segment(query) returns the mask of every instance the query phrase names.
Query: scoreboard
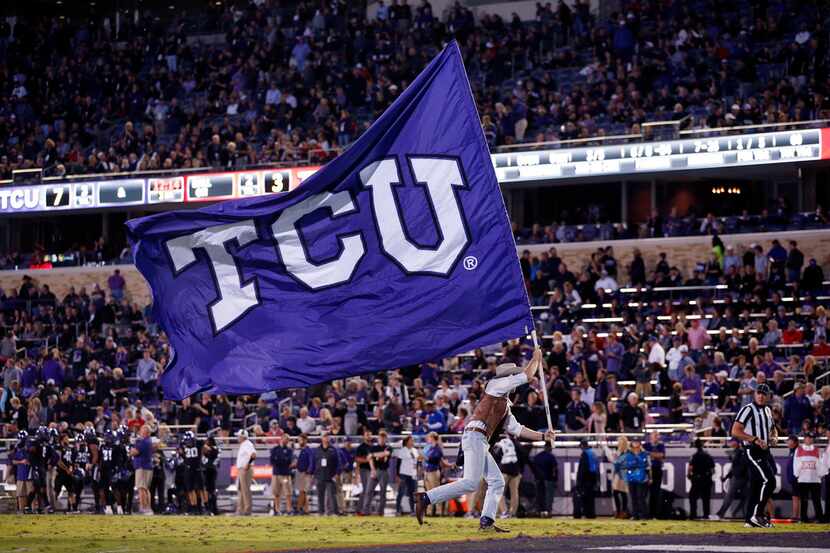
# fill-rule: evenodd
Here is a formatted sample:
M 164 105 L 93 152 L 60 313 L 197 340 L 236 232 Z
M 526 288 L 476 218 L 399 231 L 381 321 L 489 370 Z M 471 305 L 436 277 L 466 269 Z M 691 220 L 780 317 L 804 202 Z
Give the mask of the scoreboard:
M 830 128 L 822 128 L 635 143 L 599 145 L 590 147 L 530 149 L 490 155 L 499 184 L 506 185 L 534 181 L 548 181 L 596 176 L 620 176 L 779 164 L 830 159 Z M 199 203 L 286 193 L 296 188 L 321 167 L 298 167 L 215 172 L 198 172 L 175 176 L 86 181 L 70 179 L 56 180 L 38 185 L 0 186 L 0 214 L 166 204 Z
M 781 132 L 710 137 L 669 141 L 572 148 L 534 150 L 495 154 L 491 157 L 500 184 L 538 180 L 550 180 L 591 176 L 620 176 L 675 171 L 725 168 L 777 163 L 803 162 L 830 158 L 830 129 L 806 129 Z
M 0 213 L 20 213 L 163 204 L 175 204 L 218 201 L 237 198 L 286 193 L 300 185 L 303 180 L 317 171 L 320 167 L 305 167 L 301 168 L 252 170 L 215 173 L 197 173 L 181 176 L 139 178 L 51 183 L 36 185 L 0 187 Z

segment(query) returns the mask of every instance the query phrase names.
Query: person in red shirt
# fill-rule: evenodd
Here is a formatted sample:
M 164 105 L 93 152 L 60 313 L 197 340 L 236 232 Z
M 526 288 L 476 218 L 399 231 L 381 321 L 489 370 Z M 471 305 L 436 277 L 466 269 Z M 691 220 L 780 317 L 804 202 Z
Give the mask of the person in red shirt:
M 820 357 L 830 356 L 830 347 L 825 336 L 821 336 L 818 343 L 814 346 L 811 352 L 812 355 Z
M 782 344 L 796 344 L 801 343 L 803 337 L 803 333 L 797 326 L 796 320 L 789 321 L 787 329 L 783 331 L 782 336 Z

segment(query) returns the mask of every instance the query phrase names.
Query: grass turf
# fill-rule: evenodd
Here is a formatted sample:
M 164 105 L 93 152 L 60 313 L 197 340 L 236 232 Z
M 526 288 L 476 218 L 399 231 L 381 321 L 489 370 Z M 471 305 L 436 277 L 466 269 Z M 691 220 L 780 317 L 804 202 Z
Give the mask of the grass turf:
M 347 517 L 192 517 L 170 516 L 141 517 L 75 515 L 29 516 L 0 516 L 0 552 L 33 553 L 95 552 L 108 553 L 184 553 L 188 551 L 203 553 L 225 553 L 275 551 L 304 551 L 313 549 L 415 543 L 423 543 L 508 538 L 521 534 L 534 537 L 576 536 L 740 533 L 748 531 L 739 522 L 625 521 L 611 519 L 577 520 L 566 518 L 544 519 L 518 519 L 502 521 L 511 532 L 507 534 L 482 536 L 477 530 L 477 521 L 452 518 L 430 518 L 422 529 L 413 518 Z M 791 525 L 787 524 L 763 532 L 818 531 L 820 527 L 813 525 Z

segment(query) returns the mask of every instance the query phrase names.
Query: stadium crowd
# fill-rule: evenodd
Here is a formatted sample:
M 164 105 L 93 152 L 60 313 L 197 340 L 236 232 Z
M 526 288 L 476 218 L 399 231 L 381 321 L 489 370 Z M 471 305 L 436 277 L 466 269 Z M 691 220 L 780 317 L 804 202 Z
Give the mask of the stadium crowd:
M 207 167 L 237 167 L 261 163 L 325 161 L 347 146 L 393 101 L 435 53 L 454 36 L 463 50 L 486 136 L 491 146 L 642 133 L 646 121 L 677 120 L 682 126 L 717 127 L 813 120 L 829 115 L 827 5 L 787 0 L 725 4 L 709 0 L 666 4 L 659 1 L 625 1 L 606 18 L 598 19 L 585 0 L 538 4 L 535 20 L 522 22 L 515 13 L 509 22 L 483 11 L 477 20 L 468 8 L 457 3 L 444 13 L 435 13 L 428 0 L 381 2 L 370 19 L 364 2 L 241 0 L 209 5 L 202 14 L 207 26 L 224 34 L 224 42 L 206 44 L 188 14 L 162 18 L 148 12 L 116 19 L 110 12 L 88 17 L 20 17 L 0 23 L 0 178 L 8 178 L 15 169 L 41 167 L 50 175 Z
M 679 3 L 627 2 L 605 21 L 589 13 L 587 1 L 539 5 L 532 23 L 483 15 L 477 20 L 458 3 L 445 14 L 434 14 L 428 1 L 382 3 L 371 20 L 363 3 L 254 1 L 209 7 L 208 18 L 225 33 L 224 44 L 190 43 L 188 22 L 144 17 L 95 20 L 24 18 L 0 26 L 0 179 L 18 168 L 42 167 L 50 175 L 325 161 L 350 144 L 395 98 L 445 42 L 455 36 L 461 44 L 489 143 L 493 146 L 642 132 L 641 123 L 668 118 L 698 128 L 801 121 L 828 116 L 827 5 L 789 1 L 724 4 L 706 0 Z M 67 510 L 77 510 L 84 490 L 91 489 L 95 512 L 133 512 L 133 493 L 138 488 L 138 512 L 217 512 L 216 475 L 221 443 L 238 438 L 239 515 L 249 514 L 253 442 L 268 444 L 274 514 L 310 511 L 310 490 L 317 490 L 319 511 L 345 513 L 343 487 L 349 483 L 362 491 L 355 511 L 383 513 L 390 479 L 397 482 L 397 512 L 421 478 L 433 488 L 454 470 L 441 447 L 441 436 L 460 433 L 498 362 L 524 362 L 532 349 L 520 339 L 457 357 L 260 397 L 201 394 L 177 403 L 164 398 L 157 383 L 170 357 L 170 346 L 146 307 L 132 302 L 118 269 L 101 286 L 69 291 L 62 299 L 27 275 L 16 289 L 1 290 L 0 434 L 15 445 L 9 450 L 20 510 L 54 510 L 62 489 L 68 490 Z M 656 266 L 647 268 L 641 255 L 618 261 L 612 247 L 601 247 L 579 267 L 567 267 L 553 247 L 536 257 L 523 252 L 521 264 L 545 348 L 549 404 L 557 430 L 598 440 L 615 468 L 613 492 L 618 517 L 649 518 L 662 512 L 660 475 L 665 447 L 659 434 L 645 432 L 652 422 L 690 423 L 697 437 L 726 438 L 733 416 L 762 383 L 772 389 L 772 407 L 778 436 L 788 436 L 794 459 L 784 479 L 799 502 L 802 520 L 822 470 L 802 468 L 797 451 L 829 433 L 830 399 L 827 299 L 823 268 L 794 242 L 725 246 L 718 234 L 739 228 L 767 230 L 828 223 L 823 209 L 799 222 L 784 201 L 768 211 L 720 220 L 655 214 L 644 226 L 645 235 L 712 234 L 712 255 L 686 276 L 664 254 Z M 531 458 L 527 446 L 505 438 L 495 446 L 510 500 L 499 509 L 505 517 L 519 514 L 519 486 L 526 467 L 535 475 L 537 512 L 551 513 L 558 475 L 556 459 L 549 447 Z M 598 454 L 583 441 L 573 515 L 593 517 Z M 536 430 L 547 426 L 539 380 L 533 380 L 511 397 L 518 422 Z M 566 223 L 515 230 L 516 243 L 552 243 L 586 239 L 584 227 L 570 235 Z M 701 443 L 690 469 L 694 493 L 707 517 L 712 463 Z M 99 263 L 117 255 L 101 242 L 78 252 L 80 259 Z M 626 237 L 625 228 L 597 229 L 597 238 Z M 13 253 L 0 260 L 4 267 L 21 266 L 22 257 Z M 612 451 L 603 435 L 625 433 Z M 667 437 L 688 442 L 690 433 L 678 432 Z M 477 494 L 466 502 L 473 517 Z
M 441 452 L 441 435 L 460 434 L 497 362 L 524 362 L 532 347 L 519 339 L 461 356 L 321 385 L 254 397 L 201 394 L 178 403 L 163 398 L 158 381 L 170 354 L 168 341 L 152 320 L 148 309 L 130 302 L 121 273 L 116 269 L 102 287 L 73 290 L 61 299 L 27 275 L 18 289 L 2 291 L 2 314 L 0 419 L 3 436 L 32 446 L 14 448 L 11 455 L 35 455 L 36 460 L 16 474 L 36 483 L 22 490 L 39 508 L 53 504 L 43 475 L 70 469 L 74 480 L 94 486 L 95 509 L 132 510 L 133 482 L 145 484 L 153 503 L 141 492 L 141 512 L 160 511 L 167 502 L 180 512 L 215 511 L 215 466 L 219 443 L 234 437 L 284 448 L 271 454 L 276 511 L 281 513 L 280 498 L 289 501 L 284 511 L 308 512 L 308 492 L 313 488 L 337 500 L 330 509 L 344 512 L 342 486 L 350 482 L 362 490 L 387 489 L 390 476 L 398 482 L 398 511 L 420 475 L 428 486 L 436 486 L 452 467 Z M 650 474 L 655 472 L 655 458 L 640 441 L 652 423 L 690 423 L 697 437 L 727 438 L 732 417 L 762 383 L 771 389 L 774 422 L 779 436 L 827 436 L 830 419 L 830 384 L 826 380 L 828 306 L 822 269 L 790 242 L 788 251 L 775 239 L 766 250 L 759 244 L 738 252 L 714 239 L 713 257 L 686 279 L 665 255 L 648 270 L 638 252 L 624 265 L 610 246 L 599 248 L 582 267 L 567 267 L 552 247 L 537 258 L 524 251 L 521 263 L 545 348 L 549 402 L 556 430 L 605 442 L 607 434 L 628 433 L 633 457 L 621 441 L 619 453 L 606 452 L 609 461 L 618 460 L 618 474 L 631 496 L 631 510 L 619 503 L 618 516 L 646 517 L 661 509 L 657 498 L 644 508 Z M 514 516 L 519 508 L 517 487 L 525 465 L 536 475 L 538 512 L 551 512 L 557 465 L 550 450 L 530 459 L 526 446 L 504 438 L 497 448 L 513 502 L 502 511 Z M 512 396 L 516 420 L 533 430 L 547 427 L 539 380 L 535 379 Z M 598 474 L 578 476 L 578 516 L 593 516 L 593 492 Z M 385 498 L 374 511 L 370 494 L 362 494 L 356 511 L 383 512 Z M 324 453 L 331 446 L 331 460 L 321 463 L 321 454 L 307 442 L 321 437 Z M 171 457 L 147 445 L 152 441 L 178 447 Z M 586 446 L 584 471 L 596 466 L 596 453 Z M 299 493 L 296 505 L 291 504 L 288 476 L 294 477 Z M 681 431 L 663 435 L 672 441 L 689 441 L 690 432 Z M 129 470 L 131 456 L 142 469 L 152 474 Z M 393 448 L 387 439 L 412 436 Z M 237 466 L 241 478 L 251 458 Z M 164 492 L 165 467 L 171 481 Z M 349 443 L 365 434 L 363 445 Z

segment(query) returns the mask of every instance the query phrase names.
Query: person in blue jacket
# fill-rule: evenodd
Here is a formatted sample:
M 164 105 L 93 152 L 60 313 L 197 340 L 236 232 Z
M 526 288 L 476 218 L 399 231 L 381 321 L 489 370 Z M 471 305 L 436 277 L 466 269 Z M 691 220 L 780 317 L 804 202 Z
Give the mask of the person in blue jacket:
M 578 519 L 584 516 L 589 519 L 596 518 L 595 505 L 595 492 L 599 477 L 599 461 L 591 448 L 590 448 L 587 440 L 583 438 L 580 442 L 580 447 L 582 451 L 579 462 L 577 471 L 576 486 L 574 490 L 573 503 L 573 516 Z
M 620 458 L 620 464 L 624 478 L 628 485 L 632 506 L 632 519 L 637 520 L 648 518 L 648 509 L 647 505 L 648 487 L 650 482 L 649 465 L 649 454 L 642 448 L 641 437 L 635 436 L 631 441 L 631 448 Z
M 440 434 L 445 434 L 447 431 L 447 420 L 444 414 L 441 410 L 435 408 L 435 405 L 433 401 L 426 401 L 427 419 L 427 425 L 430 431 Z

